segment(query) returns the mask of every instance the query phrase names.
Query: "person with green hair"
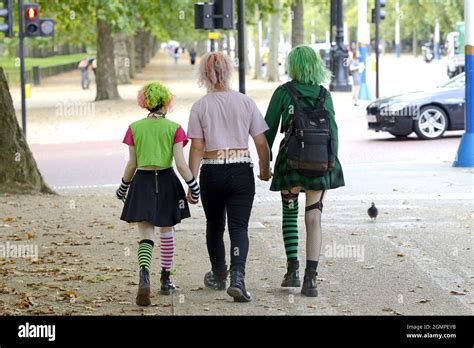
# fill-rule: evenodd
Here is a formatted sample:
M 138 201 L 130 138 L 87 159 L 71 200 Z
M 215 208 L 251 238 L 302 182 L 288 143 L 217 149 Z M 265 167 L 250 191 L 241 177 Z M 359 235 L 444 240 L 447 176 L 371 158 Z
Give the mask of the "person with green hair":
M 116 192 L 116 197 L 125 202 L 120 219 L 129 223 L 137 223 L 139 238 L 138 254 L 139 276 L 139 282 L 136 303 L 141 306 L 149 306 L 151 302 L 150 297 L 151 287 L 150 276 L 151 272 L 152 254 L 156 239 L 155 227 L 158 227 L 160 234 L 160 249 L 161 283 L 160 294 L 169 295 L 175 291 L 175 286 L 170 278 L 173 262 L 175 247 L 173 227 L 184 219 L 190 217 L 189 203 L 194 204 L 198 203 L 200 192 L 199 185 L 195 179 L 184 158 L 183 148 L 189 140 L 179 124 L 170 120 L 166 117 L 172 108 L 173 96 L 167 87 L 158 82 L 147 83 L 139 92 L 137 100 L 139 106 L 149 111 L 146 117 L 132 123 L 128 128 L 123 141 L 129 148 L 129 160 L 125 168 L 120 187 Z M 173 159 L 176 164 L 176 168 L 189 187 L 191 194 L 189 200 L 173 168 Z
M 307 234 L 306 243 L 306 267 L 301 294 L 311 297 L 317 297 L 316 277 L 322 241 L 321 223 L 322 203 L 325 191 L 345 185 L 341 164 L 337 158 L 338 144 L 338 132 L 332 99 L 327 91 L 323 106 L 329 115 L 330 127 L 335 142 L 336 154 L 334 168 L 320 177 L 310 177 L 303 174 L 297 169 L 293 169 L 288 166 L 286 148 L 282 140 L 274 167 L 274 172 L 270 190 L 281 192 L 282 202 L 282 231 L 287 260 L 287 272 L 284 277 L 281 287 L 301 287 L 299 272 L 298 247 L 298 197 L 300 192 L 305 192 L 306 200 L 305 225 Z M 294 48 L 288 55 L 288 72 L 291 79 L 290 83 L 296 91 L 299 99 L 305 107 L 315 108 L 322 87 L 321 84 L 330 81 L 331 73 L 325 66 L 319 54 L 306 44 Z M 293 119 L 294 103 L 286 88 L 282 85 L 276 89 L 269 104 L 265 119 L 270 129 L 265 134 L 271 149 L 281 122 L 281 132 L 287 132 Z

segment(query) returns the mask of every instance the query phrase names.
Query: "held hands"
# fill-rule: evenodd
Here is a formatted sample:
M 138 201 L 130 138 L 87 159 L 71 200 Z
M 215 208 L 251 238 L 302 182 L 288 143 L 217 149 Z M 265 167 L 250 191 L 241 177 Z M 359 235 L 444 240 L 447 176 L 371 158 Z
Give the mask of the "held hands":
M 272 177 L 273 173 L 272 175 L 271 168 L 269 167 L 265 169 L 261 168 L 260 169 L 260 175 L 258 175 L 258 178 L 263 181 L 269 181 Z
M 186 181 L 186 185 L 187 184 L 189 188 L 188 192 L 187 197 L 188 202 L 192 204 L 197 204 L 199 200 L 200 192 L 200 188 L 198 183 L 194 177 L 189 181 Z
M 126 196 L 130 185 L 130 182 L 125 182 L 122 177 L 122 182 L 120 186 L 117 190 L 116 193 L 116 197 L 120 200 L 125 203 Z

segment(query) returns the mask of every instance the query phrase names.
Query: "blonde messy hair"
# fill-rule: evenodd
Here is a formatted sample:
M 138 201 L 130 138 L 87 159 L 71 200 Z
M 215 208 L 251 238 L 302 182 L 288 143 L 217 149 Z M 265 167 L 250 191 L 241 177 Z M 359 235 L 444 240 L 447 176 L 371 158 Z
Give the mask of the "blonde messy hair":
M 227 55 L 222 52 L 211 52 L 205 54 L 201 59 L 199 69 L 199 75 L 198 80 L 199 86 L 205 86 L 208 91 L 214 91 L 220 89 L 230 89 L 230 82 L 234 67 L 232 59 Z

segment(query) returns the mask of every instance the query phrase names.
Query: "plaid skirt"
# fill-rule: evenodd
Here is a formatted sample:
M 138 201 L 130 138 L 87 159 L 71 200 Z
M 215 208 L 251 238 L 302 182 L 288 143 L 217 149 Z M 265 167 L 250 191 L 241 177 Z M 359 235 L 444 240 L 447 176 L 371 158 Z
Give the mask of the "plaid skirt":
M 190 213 L 185 191 L 174 171 L 172 167 L 164 170 L 138 170 L 135 175 L 131 183 L 120 219 L 130 223 L 146 221 L 158 227 L 171 227 L 181 222 L 181 220 L 190 217 Z
M 295 187 L 301 187 L 301 191 L 312 190 L 316 191 L 334 189 L 345 185 L 342 167 L 337 157 L 336 156 L 335 166 L 332 171 L 328 172 L 322 177 L 316 178 L 312 178 L 302 175 L 299 171 L 288 167 L 287 160 L 286 150 L 281 148 L 281 146 L 275 163 L 273 177 L 270 188 L 271 191 L 275 191 L 290 190 Z

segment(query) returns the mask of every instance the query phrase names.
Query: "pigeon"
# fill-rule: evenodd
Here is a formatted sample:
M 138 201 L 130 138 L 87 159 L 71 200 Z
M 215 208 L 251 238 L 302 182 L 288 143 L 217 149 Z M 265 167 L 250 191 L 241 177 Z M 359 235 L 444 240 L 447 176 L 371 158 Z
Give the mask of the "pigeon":
M 375 220 L 378 214 L 378 210 L 375 206 L 374 202 L 372 202 L 370 207 L 367 212 L 372 221 L 376 221 Z

